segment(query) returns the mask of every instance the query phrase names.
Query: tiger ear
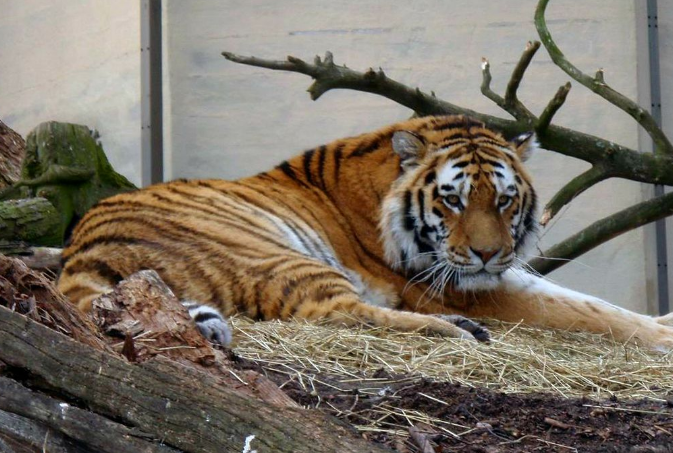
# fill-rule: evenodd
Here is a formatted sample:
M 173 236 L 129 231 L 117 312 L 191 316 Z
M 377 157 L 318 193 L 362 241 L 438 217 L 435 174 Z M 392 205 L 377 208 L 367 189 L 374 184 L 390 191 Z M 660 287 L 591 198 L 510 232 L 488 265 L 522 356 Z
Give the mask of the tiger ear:
M 514 147 L 517 154 L 522 162 L 524 162 L 539 148 L 539 144 L 536 136 L 534 132 L 526 132 L 514 138 L 511 142 Z
M 412 165 L 422 158 L 426 149 L 426 145 L 421 137 L 410 131 L 401 130 L 395 132 L 392 137 L 392 147 L 395 153 L 400 156 L 402 166 Z

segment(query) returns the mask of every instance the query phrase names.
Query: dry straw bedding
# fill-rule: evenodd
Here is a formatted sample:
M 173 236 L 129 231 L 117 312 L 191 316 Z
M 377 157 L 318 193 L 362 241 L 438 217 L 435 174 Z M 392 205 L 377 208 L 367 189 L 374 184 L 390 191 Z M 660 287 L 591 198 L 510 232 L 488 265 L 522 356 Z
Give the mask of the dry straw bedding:
M 341 327 L 297 321 L 291 322 L 252 322 L 243 318 L 233 318 L 235 342 L 233 348 L 237 355 L 255 362 L 265 368 L 287 374 L 309 392 L 316 376 L 332 376 L 331 384 L 360 382 L 361 389 L 371 383 L 372 391 L 381 391 L 374 374 L 381 369 L 391 375 L 406 375 L 513 393 L 547 392 L 564 397 L 619 398 L 647 398 L 664 401 L 673 387 L 673 354 L 662 355 L 612 341 L 608 336 L 533 328 L 528 326 L 490 321 L 486 323 L 492 334 L 492 340 L 488 345 L 411 333 L 402 333 L 385 329 Z

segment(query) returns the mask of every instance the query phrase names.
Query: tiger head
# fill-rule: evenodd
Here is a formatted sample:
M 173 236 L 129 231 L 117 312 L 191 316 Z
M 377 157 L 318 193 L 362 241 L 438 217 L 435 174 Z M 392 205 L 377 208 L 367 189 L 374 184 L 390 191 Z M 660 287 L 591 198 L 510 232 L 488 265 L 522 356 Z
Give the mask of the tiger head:
M 452 284 L 457 290 L 489 290 L 497 285 L 501 274 L 515 263 L 516 255 L 535 228 L 536 194 L 522 163 L 537 146 L 534 134 L 524 134 L 510 142 L 481 123 L 462 117 L 449 117 L 442 122 L 432 121 L 407 130 L 395 130 L 390 144 L 400 160 L 400 174 L 384 200 L 381 227 L 386 256 L 390 264 L 418 280 L 437 282 L 442 285 Z

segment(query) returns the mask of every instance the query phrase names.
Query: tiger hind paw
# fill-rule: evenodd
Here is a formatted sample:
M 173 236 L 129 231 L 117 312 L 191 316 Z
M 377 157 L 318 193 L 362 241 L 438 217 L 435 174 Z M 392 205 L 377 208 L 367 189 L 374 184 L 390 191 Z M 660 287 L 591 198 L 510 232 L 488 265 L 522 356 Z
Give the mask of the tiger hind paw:
M 187 308 L 190 316 L 194 321 L 199 332 L 208 340 L 213 343 L 227 346 L 231 343 L 232 337 L 231 329 L 227 321 L 218 310 L 212 307 L 192 301 L 182 301 L 181 304 Z
M 666 315 L 655 317 L 654 320 L 658 323 L 666 326 L 673 327 L 673 312 L 671 312 Z

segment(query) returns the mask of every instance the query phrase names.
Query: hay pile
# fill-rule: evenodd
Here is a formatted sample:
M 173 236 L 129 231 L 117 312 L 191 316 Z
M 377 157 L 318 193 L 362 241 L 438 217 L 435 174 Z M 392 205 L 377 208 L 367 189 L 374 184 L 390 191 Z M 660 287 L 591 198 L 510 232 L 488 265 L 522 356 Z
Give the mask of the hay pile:
M 665 402 L 673 388 L 673 354 L 661 355 L 651 354 L 634 346 L 625 346 L 602 336 L 540 329 L 491 321 L 486 323 L 492 334 L 491 344 L 477 344 L 413 333 L 404 333 L 383 329 L 339 327 L 302 322 L 253 322 L 244 318 L 234 318 L 234 352 L 240 357 L 254 362 L 268 372 L 282 375 L 281 389 L 288 384 L 297 385 L 316 402 L 309 405 L 324 408 L 338 416 L 346 416 L 360 432 L 373 436 L 386 436 L 410 446 L 410 427 L 419 426 L 455 439 L 461 439 L 476 429 L 472 426 L 454 423 L 410 407 L 400 407 L 394 403 L 397 390 L 412 386 L 423 378 L 510 393 L 542 392 L 562 397 L 617 398 L 621 400 L 645 398 Z M 320 399 L 325 387 L 334 394 L 357 395 L 374 402 L 364 410 L 356 408 L 357 396 L 350 408 L 335 407 L 329 399 Z M 418 395 L 439 404 L 449 404 L 419 391 Z
M 626 346 L 599 335 L 548 330 L 491 321 L 487 323 L 493 338 L 490 344 L 479 344 L 423 335 L 418 333 L 404 333 L 383 329 L 338 327 L 301 322 L 252 322 L 243 318 L 234 318 L 235 353 L 266 368 L 281 372 L 296 380 L 310 393 L 313 377 L 328 375 L 344 382 L 360 381 L 371 384 L 374 389 L 381 387 L 373 377 L 381 369 L 391 375 L 402 375 L 456 383 L 472 387 L 483 387 L 508 393 L 549 392 L 563 397 L 620 398 L 649 398 L 662 401 L 673 388 L 673 354 L 661 355 L 648 352 L 632 345 Z

